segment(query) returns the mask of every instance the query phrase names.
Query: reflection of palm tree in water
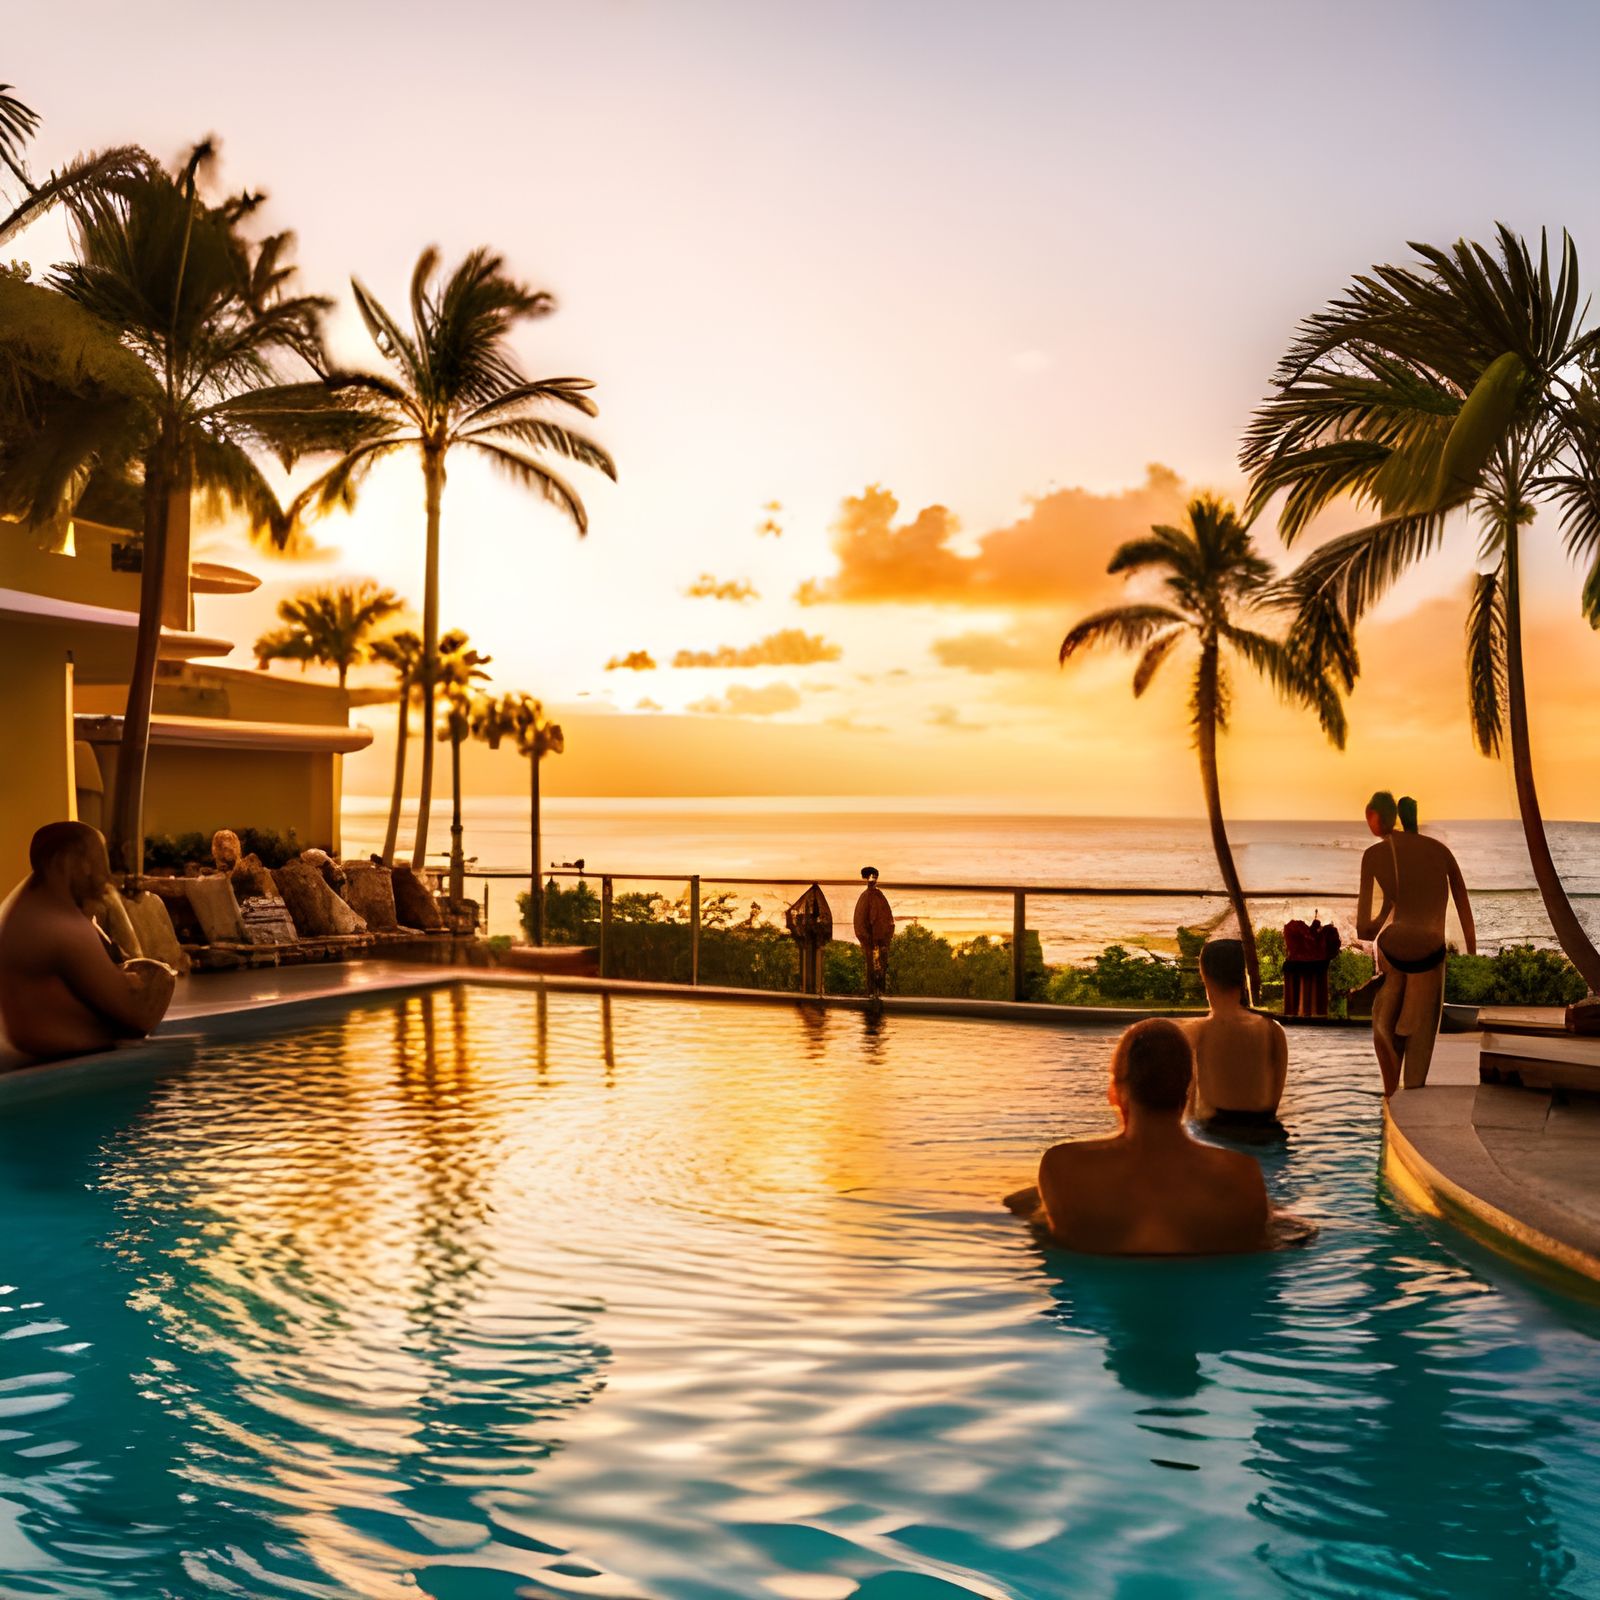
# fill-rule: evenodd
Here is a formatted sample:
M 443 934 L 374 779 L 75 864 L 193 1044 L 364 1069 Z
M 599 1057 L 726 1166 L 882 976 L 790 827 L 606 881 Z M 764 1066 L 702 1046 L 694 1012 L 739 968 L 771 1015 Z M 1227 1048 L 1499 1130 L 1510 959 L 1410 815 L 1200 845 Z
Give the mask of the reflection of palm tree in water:
M 1156 1262 L 1100 1261 L 1048 1253 L 1052 1320 L 1105 1340 L 1105 1366 L 1129 1396 L 1149 1401 L 1136 1412 L 1136 1425 L 1150 1434 L 1141 1452 L 1161 1465 L 1203 1469 L 1217 1462 L 1216 1422 L 1248 1406 L 1256 1420 L 1239 1465 L 1261 1481 L 1249 1513 L 1282 1532 L 1255 1545 L 1260 1560 L 1296 1593 L 1447 1596 L 1555 1593 L 1574 1564 L 1543 1489 L 1548 1463 L 1535 1446 L 1564 1426 L 1554 1406 L 1530 1410 L 1519 1396 L 1496 1404 L 1479 1328 L 1469 1340 L 1440 1325 L 1455 1309 L 1440 1296 L 1468 1281 L 1458 1268 L 1373 1251 L 1358 1272 L 1347 1259 L 1287 1256 Z

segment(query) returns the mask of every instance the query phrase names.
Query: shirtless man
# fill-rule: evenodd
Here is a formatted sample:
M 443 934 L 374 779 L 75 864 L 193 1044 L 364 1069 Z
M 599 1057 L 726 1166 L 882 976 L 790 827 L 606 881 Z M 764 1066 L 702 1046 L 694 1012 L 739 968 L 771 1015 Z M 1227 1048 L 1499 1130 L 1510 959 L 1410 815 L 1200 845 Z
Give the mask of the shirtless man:
M 77 822 L 59 822 L 37 830 L 30 845 L 31 872 L 0 907 L 0 1022 L 13 1048 L 37 1060 L 51 1060 L 107 1049 L 119 1040 L 144 1037 L 159 1022 L 172 998 L 175 975 L 161 962 L 138 960 L 117 966 L 92 918 L 101 906 L 110 881 L 104 840 L 94 829 Z
M 1363 854 L 1357 917 L 1357 936 L 1374 941 L 1374 957 L 1383 981 L 1375 999 L 1372 1014 L 1374 1045 L 1387 1098 L 1398 1089 L 1424 1086 L 1442 1014 L 1446 960 L 1446 912 L 1453 899 L 1469 953 L 1476 953 L 1475 931 L 1466 885 L 1452 853 L 1439 841 L 1414 831 L 1414 808 L 1407 817 L 1413 831 L 1396 831 L 1397 803 L 1387 791 L 1373 795 L 1366 812 L 1367 825 L 1378 841 Z M 1373 910 L 1375 890 L 1382 902 Z
M 1286 1031 L 1275 1020 L 1251 1009 L 1246 998 L 1246 969 L 1243 945 L 1238 939 L 1211 940 L 1202 948 L 1199 965 L 1210 1008 L 1207 1017 L 1183 1024 L 1196 1057 L 1191 1112 L 1207 1131 L 1225 1134 L 1255 1130 L 1278 1131 L 1277 1109 L 1285 1086 L 1288 1052 Z
M 1040 1164 L 1038 1188 L 1010 1197 L 1006 1203 L 1016 1210 L 1038 1208 L 1034 1216 L 1056 1242 L 1074 1250 L 1116 1255 L 1187 1255 L 1243 1252 L 1269 1248 L 1269 1206 L 1260 1166 L 1248 1155 L 1202 1143 L 1189 1135 L 1183 1120 L 1193 1078 L 1193 1055 L 1185 1032 L 1173 1021 L 1151 1018 L 1135 1024 L 1120 1038 L 1112 1059 L 1108 1100 L 1122 1118 L 1122 1131 L 1112 1137 L 1069 1141 L 1047 1149 Z

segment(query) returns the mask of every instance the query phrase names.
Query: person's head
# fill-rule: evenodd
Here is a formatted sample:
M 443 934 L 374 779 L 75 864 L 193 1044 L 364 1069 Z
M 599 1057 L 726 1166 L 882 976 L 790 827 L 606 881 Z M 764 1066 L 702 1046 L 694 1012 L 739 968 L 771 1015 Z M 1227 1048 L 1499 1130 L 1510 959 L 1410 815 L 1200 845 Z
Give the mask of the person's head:
M 1174 1021 L 1151 1017 L 1133 1025 L 1120 1037 L 1113 1056 L 1108 1100 L 1128 1117 L 1136 1112 L 1155 1117 L 1181 1118 L 1188 1099 L 1193 1071 L 1193 1056 L 1188 1037 Z
M 1395 804 L 1400 825 L 1406 833 L 1413 834 L 1418 833 L 1418 808 L 1416 800 L 1410 796 L 1402 796 Z
M 869 865 L 862 868 L 860 872 L 861 878 L 870 885 L 875 885 L 879 877 L 879 872 L 877 868 Z
M 81 907 L 90 910 L 97 908 L 111 880 L 105 842 L 97 830 L 81 822 L 63 821 L 46 825 L 35 832 L 30 843 L 29 858 L 34 880 L 60 887 Z
M 1234 938 L 1222 938 L 1208 941 L 1200 951 L 1199 966 L 1208 997 L 1213 1003 L 1221 997 L 1243 1002 L 1247 998 L 1245 953 L 1242 941 Z
M 1373 794 L 1366 807 L 1366 820 L 1371 832 L 1381 838 L 1392 832 L 1396 824 L 1398 813 L 1397 802 L 1390 791 L 1379 791 Z

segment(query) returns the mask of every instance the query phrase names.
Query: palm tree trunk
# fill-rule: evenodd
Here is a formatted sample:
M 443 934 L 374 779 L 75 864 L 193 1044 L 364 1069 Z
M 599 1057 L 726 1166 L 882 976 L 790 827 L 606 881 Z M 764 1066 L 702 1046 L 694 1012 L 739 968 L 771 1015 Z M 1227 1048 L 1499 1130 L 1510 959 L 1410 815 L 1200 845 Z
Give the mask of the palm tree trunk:
M 530 817 L 531 841 L 530 895 L 532 915 L 530 919 L 534 944 L 542 946 L 545 941 L 545 908 L 542 870 L 540 757 L 536 751 L 530 757 L 531 776 L 530 785 L 531 809 Z
M 112 869 L 135 877 L 143 872 L 143 804 L 154 691 L 161 641 L 169 529 L 174 516 L 188 516 L 188 485 L 178 472 L 170 436 L 159 441 L 147 464 L 142 541 L 139 621 L 113 790 L 109 841 Z
M 1519 525 L 1514 520 L 1505 532 L 1505 559 L 1507 708 L 1514 778 L 1520 814 L 1533 871 L 1551 926 L 1564 953 L 1582 975 L 1591 994 L 1600 993 L 1600 953 L 1581 924 L 1567 896 L 1551 854 L 1534 781 L 1528 725 L 1520 614 Z
M 1246 897 L 1237 872 L 1222 813 L 1216 743 L 1219 708 L 1218 691 L 1218 648 L 1215 642 L 1203 642 L 1198 673 L 1196 700 L 1198 745 L 1212 842 L 1225 891 L 1237 921 L 1243 946 L 1251 1002 L 1259 1005 L 1261 988 L 1258 955 Z
M 421 871 L 425 865 L 431 804 L 435 740 L 433 725 L 438 646 L 440 506 L 445 475 L 444 460 L 440 452 L 430 449 L 424 451 L 423 466 L 425 481 L 427 530 L 426 535 L 422 679 L 422 752 L 417 825 L 412 861 L 413 870 Z
M 382 857 L 385 866 L 392 865 L 397 845 L 405 776 L 409 721 L 409 703 L 411 688 L 409 679 L 402 674 L 400 685 L 400 708 L 397 734 L 394 778 Z
M 462 846 L 462 816 L 461 749 L 463 741 L 453 715 L 450 724 L 452 807 L 449 888 L 451 898 L 457 902 L 464 897 L 464 864 Z

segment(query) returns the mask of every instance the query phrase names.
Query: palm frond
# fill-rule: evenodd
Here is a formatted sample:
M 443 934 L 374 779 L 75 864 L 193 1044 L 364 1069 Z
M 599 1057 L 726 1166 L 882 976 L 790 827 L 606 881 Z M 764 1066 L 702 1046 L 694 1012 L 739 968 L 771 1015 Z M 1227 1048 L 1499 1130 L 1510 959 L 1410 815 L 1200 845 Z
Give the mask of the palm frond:
M 483 439 L 474 438 L 461 440 L 463 446 L 480 452 L 521 486 L 539 492 L 546 501 L 566 514 L 576 527 L 580 535 L 586 534 L 588 522 L 586 509 L 576 491 L 562 478 L 533 459 L 509 448 Z
M 1136 698 L 1142 697 L 1157 671 L 1181 639 L 1190 631 L 1187 625 L 1174 625 L 1154 635 L 1146 646 L 1137 665 L 1133 681 L 1133 693 Z
M 1475 743 L 1483 755 L 1498 755 L 1503 737 L 1508 691 L 1507 666 L 1507 622 L 1503 567 L 1476 575 L 1469 607 L 1466 632 L 1469 710 Z
M 1132 605 L 1106 609 L 1091 615 L 1073 626 L 1063 638 L 1058 658 L 1061 665 L 1083 648 L 1110 642 L 1125 648 L 1144 648 L 1159 630 L 1177 625 L 1188 626 L 1188 619 L 1170 608 L 1154 605 Z
M 1443 534 L 1443 515 L 1433 514 L 1393 517 L 1334 539 L 1307 556 L 1288 581 L 1300 596 L 1315 596 L 1336 606 L 1348 625 L 1353 625 L 1411 565 L 1438 546 Z
M 1306 706 L 1316 712 L 1323 731 L 1336 748 L 1343 749 L 1347 738 L 1347 721 L 1338 689 L 1329 672 L 1300 652 L 1293 639 L 1284 641 L 1230 623 L 1221 630 L 1221 637 L 1286 701 Z
M 607 451 L 595 441 L 549 420 L 533 418 L 504 418 L 487 424 L 466 429 L 453 435 L 458 440 L 523 446 L 534 450 L 547 451 L 599 471 L 615 482 L 617 473 L 614 461 Z
M 585 391 L 593 387 L 592 380 L 570 377 L 558 377 L 521 383 L 489 399 L 466 408 L 459 419 L 459 427 L 483 424 L 495 417 L 529 404 L 550 401 L 569 406 L 591 417 L 598 416 L 598 407 Z
M 427 387 L 426 372 L 417 346 L 370 291 L 357 279 L 352 276 L 351 283 L 358 310 L 371 338 L 381 354 L 401 372 L 408 390 L 414 394 L 425 393 Z

